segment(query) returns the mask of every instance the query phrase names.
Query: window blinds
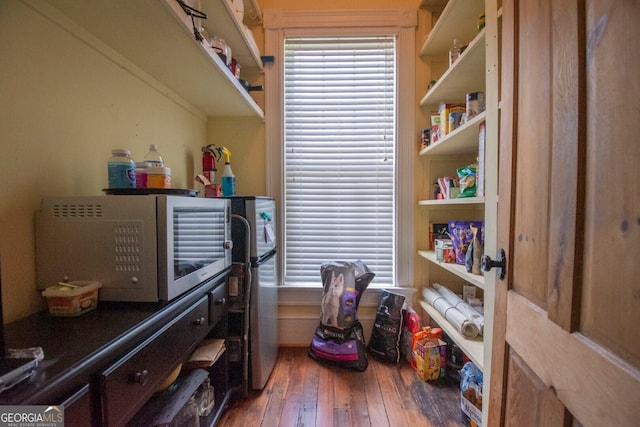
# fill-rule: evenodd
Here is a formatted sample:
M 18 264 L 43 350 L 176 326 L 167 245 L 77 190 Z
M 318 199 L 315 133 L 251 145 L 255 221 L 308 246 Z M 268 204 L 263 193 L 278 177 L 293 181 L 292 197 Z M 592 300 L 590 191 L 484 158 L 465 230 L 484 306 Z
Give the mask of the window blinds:
M 395 282 L 395 175 L 396 53 L 394 36 L 382 37 L 298 37 L 285 39 L 284 82 L 284 207 L 284 257 L 284 280 L 286 285 L 318 285 L 321 262 L 331 260 L 362 260 L 376 275 L 374 284 L 392 286 Z

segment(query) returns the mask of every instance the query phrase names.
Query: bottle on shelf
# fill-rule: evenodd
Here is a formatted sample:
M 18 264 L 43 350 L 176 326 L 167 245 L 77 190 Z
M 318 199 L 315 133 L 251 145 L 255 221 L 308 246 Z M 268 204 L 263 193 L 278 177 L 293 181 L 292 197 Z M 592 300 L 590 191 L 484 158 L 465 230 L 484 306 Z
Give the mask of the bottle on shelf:
M 460 56 L 466 47 L 457 39 L 455 39 L 454 38 L 452 47 L 450 48 L 449 55 L 449 66 L 450 68 L 453 64 Z
M 224 197 L 231 196 L 236 196 L 235 183 L 235 176 L 232 171 L 231 166 L 230 160 L 231 154 L 229 150 L 223 147 L 222 150 L 223 155 L 225 155 L 225 167 L 222 176 L 222 192 Z
M 159 167 L 164 166 L 164 161 L 158 150 L 158 146 L 155 144 L 150 144 L 149 149 L 143 160 L 148 163 L 153 167 Z
M 112 156 L 108 162 L 108 180 L 109 188 L 136 188 L 136 166 L 134 160 L 132 159 L 130 150 L 122 149 L 112 149 Z

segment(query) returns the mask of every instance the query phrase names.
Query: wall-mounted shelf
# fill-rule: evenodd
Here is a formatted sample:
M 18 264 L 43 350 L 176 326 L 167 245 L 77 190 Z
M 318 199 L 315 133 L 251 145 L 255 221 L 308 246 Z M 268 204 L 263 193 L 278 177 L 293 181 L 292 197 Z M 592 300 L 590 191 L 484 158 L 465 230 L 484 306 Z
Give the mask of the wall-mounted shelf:
M 252 28 L 261 24 L 262 22 L 262 13 L 260 8 L 256 0 L 243 0 L 244 10 L 244 16 L 243 23 Z
M 436 255 L 434 251 L 427 251 L 419 250 L 418 252 L 420 256 L 444 269 L 450 272 L 481 289 L 484 289 L 484 276 L 477 275 L 473 274 L 467 272 L 465 267 L 461 265 L 452 263 L 444 263 L 437 260 Z
M 443 74 L 421 100 L 420 106 L 437 105 L 440 101 L 449 102 L 457 102 L 464 103 L 466 93 L 484 91 L 486 83 L 485 82 L 485 31 L 481 31 L 471 42 L 461 55 Z
M 477 23 L 480 14 L 484 12 L 484 2 L 480 2 L 465 0 L 449 0 L 442 12 L 438 20 L 427 37 L 420 51 L 420 56 L 432 56 L 447 53 L 455 38 L 464 44 L 469 42 L 474 39 L 477 33 L 477 27 L 468 23 Z M 436 5 L 441 2 L 427 1 L 426 3 L 434 3 Z M 429 6 L 424 8 L 429 10 Z
M 467 205 L 472 206 L 484 207 L 485 197 L 467 197 L 465 198 L 439 199 L 434 199 L 422 200 L 418 201 L 418 205 L 431 208 L 441 208 L 448 209 L 454 207 L 463 206 Z
M 102 0 L 88 1 L 66 0 L 24 0 L 29 6 L 53 20 L 66 29 L 72 27 L 82 29 L 74 33 L 92 43 L 94 38 L 126 59 L 208 116 L 244 116 L 264 118 L 264 112 L 215 53 L 195 40 L 190 18 L 185 14 L 175 0 Z M 240 65 L 261 68 L 260 55 L 247 39 L 247 35 L 240 32 L 243 26 L 224 0 L 202 0 L 204 8 L 211 17 L 207 30 L 212 34 L 217 34 L 231 45 L 233 39 L 232 53 L 241 56 L 247 63 Z M 219 25 L 220 30 L 213 28 Z
M 479 124 L 485 120 L 486 116 L 486 112 L 482 112 L 463 125 L 441 139 L 436 143 L 426 147 L 419 152 L 419 156 L 434 155 L 447 155 L 474 154 L 478 152 L 479 144 L 478 136 Z
M 262 70 L 263 66 L 260 57 L 260 53 L 250 30 L 241 22 L 236 18 L 230 1 L 224 0 L 202 0 L 202 11 L 206 13 L 208 18 L 202 21 L 202 25 L 207 29 L 211 36 L 218 35 L 232 48 L 232 56 L 240 63 L 242 67 L 257 68 Z M 176 0 L 163 0 L 171 2 Z
M 429 11 L 433 13 L 441 13 L 446 5 L 447 4 L 447 0 L 422 0 L 420 6 L 421 9 L 424 9 Z
M 482 339 L 468 339 L 462 336 L 460 332 L 454 327 L 432 306 L 427 302 L 421 299 L 419 302 L 421 306 L 438 325 L 462 350 L 476 365 L 479 369 L 483 370 L 484 363 L 484 343 Z

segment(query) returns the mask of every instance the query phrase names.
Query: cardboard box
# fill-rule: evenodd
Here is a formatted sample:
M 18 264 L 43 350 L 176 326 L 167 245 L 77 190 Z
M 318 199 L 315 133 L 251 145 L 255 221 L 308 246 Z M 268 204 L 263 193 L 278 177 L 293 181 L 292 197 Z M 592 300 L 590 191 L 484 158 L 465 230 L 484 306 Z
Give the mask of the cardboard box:
M 440 262 L 449 263 L 455 263 L 456 259 L 452 241 L 449 239 L 435 239 L 435 246 L 436 260 Z
M 431 126 L 430 141 L 430 145 L 437 143 L 440 139 L 441 135 L 441 120 L 439 112 L 431 112 Z
M 429 227 L 429 249 L 435 251 L 435 239 L 448 239 L 448 223 L 431 223 Z
M 447 362 L 446 356 L 447 344 L 443 340 L 436 338 L 426 338 L 416 342 L 415 356 L 417 375 L 424 381 L 434 380 L 442 378 L 446 375 L 446 370 Z
M 472 402 L 465 397 L 465 393 L 461 392 L 460 398 L 461 404 L 461 409 L 464 414 L 469 417 L 471 427 L 472 426 L 476 426 L 481 427 L 482 423 L 482 411 L 475 406 Z
M 440 118 L 440 137 L 443 137 L 450 133 L 458 127 L 459 127 L 462 122 L 462 117 L 466 111 L 466 104 L 458 103 L 441 103 L 439 108 Z
M 485 197 L 485 156 L 486 134 L 486 126 L 484 120 L 479 126 L 479 134 L 478 138 L 479 142 L 478 149 L 478 165 L 476 173 L 476 197 Z

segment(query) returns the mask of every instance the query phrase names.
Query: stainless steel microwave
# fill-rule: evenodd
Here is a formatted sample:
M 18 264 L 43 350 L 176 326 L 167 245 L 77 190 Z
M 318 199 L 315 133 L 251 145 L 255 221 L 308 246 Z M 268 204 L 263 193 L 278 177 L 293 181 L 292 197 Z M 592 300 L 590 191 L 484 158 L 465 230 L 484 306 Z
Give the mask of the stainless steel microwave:
M 133 301 L 148 302 L 171 299 L 220 274 L 230 267 L 232 254 L 230 201 L 226 199 L 202 198 L 172 195 L 106 195 L 100 196 L 43 198 L 40 210 L 36 214 L 36 272 L 38 289 L 44 289 L 61 281 L 82 280 L 95 280 L 102 283 L 98 298 L 106 301 Z

